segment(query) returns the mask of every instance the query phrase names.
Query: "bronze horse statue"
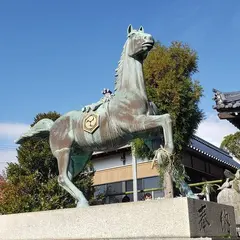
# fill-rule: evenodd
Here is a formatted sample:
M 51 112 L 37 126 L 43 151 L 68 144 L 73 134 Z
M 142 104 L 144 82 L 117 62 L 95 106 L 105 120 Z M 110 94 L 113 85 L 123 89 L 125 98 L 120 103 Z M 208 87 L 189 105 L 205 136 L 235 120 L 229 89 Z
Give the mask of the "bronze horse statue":
M 78 201 L 77 207 L 87 206 L 88 202 L 81 191 L 71 182 L 72 177 L 80 173 L 87 162 L 91 157 L 94 151 L 109 151 L 125 145 L 135 138 L 142 137 L 146 138 L 153 133 L 163 129 L 164 141 L 164 150 L 171 154 L 173 153 L 172 122 L 169 114 L 157 115 L 153 115 L 154 111 L 152 106 L 149 102 L 147 97 L 143 73 L 143 62 L 154 45 L 154 38 L 149 34 L 145 33 L 142 27 L 135 31 L 130 24 L 127 30 L 127 39 L 124 45 L 123 49 L 116 73 L 115 92 L 108 101 L 103 101 L 94 108 L 88 107 L 88 111 L 72 111 L 65 114 L 60 117 L 54 122 L 49 119 L 43 119 L 37 123 L 26 133 L 15 142 L 19 144 L 32 137 L 41 137 L 49 133 L 50 148 L 58 163 L 59 174 L 58 183 Z M 72 156 L 77 155 L 77 160 L 82 163 L 77 168 L 73 163 Z

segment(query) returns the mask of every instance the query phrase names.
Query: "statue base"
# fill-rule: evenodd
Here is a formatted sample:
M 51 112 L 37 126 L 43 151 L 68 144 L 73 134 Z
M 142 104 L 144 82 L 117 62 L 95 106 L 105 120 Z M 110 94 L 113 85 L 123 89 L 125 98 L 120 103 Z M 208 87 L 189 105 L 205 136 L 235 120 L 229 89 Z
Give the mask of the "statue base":
M 87 239 L 152 239 L 165 240 L 169 239 L 174 240 L 180 239 L 184 240 L 193 238 L 196 239 L 203 237 L 207 240 L 214 239 L 221 239 L 225 236 L 231 236 L 233 240 L 237 236 L 234 209 L 232 206 L 225 205 L 199 200 L 187 198 L 174 198 L 132 203 L 125 203 L 106 205 L 94 206 L 86 208 L 77 208 L 17 214 L 7 215 L 0 216 L 0 239 L 3 240 L 36 240 L 41 239 L 56 240 L 60 239 L 65 240 L 76 239 L 74 240 Z

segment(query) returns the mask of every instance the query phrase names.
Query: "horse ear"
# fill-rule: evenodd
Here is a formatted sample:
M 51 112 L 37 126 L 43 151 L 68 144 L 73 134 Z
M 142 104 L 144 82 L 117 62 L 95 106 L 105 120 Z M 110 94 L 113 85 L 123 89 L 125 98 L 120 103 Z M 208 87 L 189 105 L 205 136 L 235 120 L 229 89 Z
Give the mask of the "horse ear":
M 144 32 L 144 30 L 143 26 L 140 26 L 139 31 Z
M 128 34 L 130 34 L 132 32 L 133 28 L 131 24 L 128 26 L 127 33 Z

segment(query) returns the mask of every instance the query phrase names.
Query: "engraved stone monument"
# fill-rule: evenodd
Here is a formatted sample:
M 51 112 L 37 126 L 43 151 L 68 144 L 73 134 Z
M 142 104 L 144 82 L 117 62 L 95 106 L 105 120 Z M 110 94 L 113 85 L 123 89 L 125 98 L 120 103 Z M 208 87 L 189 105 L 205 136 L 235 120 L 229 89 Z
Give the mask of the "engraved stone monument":
M 232 238 L 236 237 L 236 228 L 233 207 L 205 201 L 181 197 L 178 198 L 136 202 L 95 206 L 87 208 L 78 208 L 48 211 L 43 212 L 8 215 L 0 216 L 0 240 L 11 240 L 15 239 L 22 240 L 37 240 L 44 239 L 65 240 L 72 239 L 76 240 L 85 239 L 149 239 L 176 240 L 199 239 L 206 236 L 205 240 L 210 239 L 220 239 L 231 236 Z

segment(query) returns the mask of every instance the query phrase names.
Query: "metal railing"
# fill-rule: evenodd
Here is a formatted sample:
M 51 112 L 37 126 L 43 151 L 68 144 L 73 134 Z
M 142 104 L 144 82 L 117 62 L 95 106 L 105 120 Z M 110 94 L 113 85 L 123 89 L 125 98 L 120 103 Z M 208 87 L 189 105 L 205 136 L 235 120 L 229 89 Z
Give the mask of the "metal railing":
M 205 194 L 207 202 L 208 201 L 210 201 L 210 186 L 213 185 L 220 183 L 222 183 L 222 180 L 215 180 L 211 181 L 207 181 L 196 183 L 192 183 L 187 185 L 190 187 L 194 187 L 203 186 L 205 185 L 206 190 L 206 194 Z M 139 190 L 137 192 L 139 193 L 152 192 L 152 194 L 153 196 L 155 191 L 160 191 L 165 189 L 163 188 L 151 188 L 147 189 Z M 133 191 L 128 191 L 124 193 L 126 195 L 133 194 Z

